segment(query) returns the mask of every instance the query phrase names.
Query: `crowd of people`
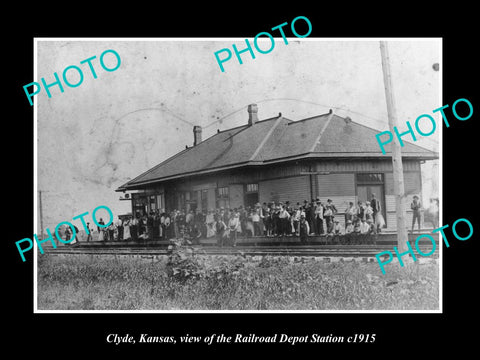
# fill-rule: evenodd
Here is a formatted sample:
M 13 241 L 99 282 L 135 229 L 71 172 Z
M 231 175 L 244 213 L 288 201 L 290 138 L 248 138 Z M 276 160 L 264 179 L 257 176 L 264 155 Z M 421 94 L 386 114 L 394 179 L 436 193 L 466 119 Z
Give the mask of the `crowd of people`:
M 293 205 L 288 201 L 282 202 L 258 203 L 251 207 L 226 208 L 222 207 L 204 212 L 200 210 L 174 210 L 170 212 L 163 210 L 158 210 L 142 215 L 138 213 L 133 216 L 121 216 L 106 227 L 97 226 L 98 241 L 133 241 L 153 239 L 167 240 L 185 235 L 197 243 L 200 238 L 216 238 L 218 245 L 229 244 L 235 246 L 238 238 L 258 237 L 283 237 L 298 236 L 302 242 L 306 242 L 309 236 L 322 235 L 330 236 L 345 235 L 342 240 L 344 243 L 365 242 L 366 236 L 379 233 L 385 226 L 380 203 L 373 193 L 370 201 L 354 203 L 350 202 L 344 212 L 339 214 L 337 208 L 330 198 L 325 204 L 318 198 Z M 412 213 L 412 233 L 416 222 L 420 231 L 422 205 L 416 194 L 410 206 Z M 438 224 L 438 199 L 431 199 L 431 206 L 425 213 L 425 220 L 431 222 L 435 228 Z M 64 237 L 67 242 L 73 236 L 71 227 L 66 227 Z M 89 232 L 86 241 L 92 240 L 93 230 L 87 222 Z M 344 226 L 340 226 L 339 216 L 344 217 Z M 98 225 L 106 225 L 101 218 Z M 77 226 L 74 232 L 79 233 Z
M 237 239 L 257 236 L 274 237 L 299 236 L 302 242 L 307 241 L 308 236 L 323 235 L 359 234 L 364 235 L 373 234 L 381 231 L 385 223 L 380 210 L 380 204 L 373 193 L 371 200 L 364 203 L 359 201 L 356 206 L 352 201 L 340 216 L 345 216 L 345 228 L 341 226 L 337 216 L 338 210 L 332 200 L 328 199 L 326 203 L 322 203 L 319 198 L 301 203 L 292 204 L 288 201 L 282 202 L 258 203 L 251 207 L 226 208 L 222 207 L 204 212 L 200 210 L 181 210 L 165 211 L 164 209 L 152 211 L 148 214 L 119 218 L 111 223 L 107 228 L 98 228 L 100 241 L 152 239 L 164 239 L 177 238 L 185 234 L 195 241 L 201 238 L 216 238 L 219 245 L 231 244 L 236 247 Z

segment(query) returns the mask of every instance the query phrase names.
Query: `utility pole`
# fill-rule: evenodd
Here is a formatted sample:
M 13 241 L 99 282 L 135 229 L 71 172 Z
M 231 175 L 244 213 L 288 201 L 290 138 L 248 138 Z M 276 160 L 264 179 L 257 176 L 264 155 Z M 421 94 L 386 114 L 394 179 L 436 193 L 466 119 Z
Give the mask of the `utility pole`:
M 397 233 L 397 247 L 400 253 L 405 253 L 408 249 L 406 243 L 408 240 L 408 234 L 406 220 L 405 195 L 404 184 L 403 168 L 401 151 L 401 147 L 397 137 L 393 136 L 392 155 L 394 190 L 396 197 L 396 211 Z M 385 91 L 387 107 L 389 126 L 391 133 L 394 134 L 394 128 L 397 124 L 396 108 L 390 71 L 390 64 L 387 41 L 380 41 L 380 48 Z

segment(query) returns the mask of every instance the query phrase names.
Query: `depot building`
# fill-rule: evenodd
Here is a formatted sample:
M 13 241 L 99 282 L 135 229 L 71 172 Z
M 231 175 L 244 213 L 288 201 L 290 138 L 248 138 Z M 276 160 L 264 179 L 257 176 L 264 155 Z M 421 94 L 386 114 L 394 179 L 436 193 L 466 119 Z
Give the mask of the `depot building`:
M 171 157 L 119 187 L 116 191 L 127 192 L 132 201 L 132 213 L 144 214 L 157 209 L 208 210 L 221 207 L 232 208 L 251 206 L 257 203 L 282 202 L 288 201 L 293 205 L 318 198 L 325 203 L 327 199 L 332 199 L 338 210 L 338 215 L 343 214 L 349 203 L 370 200 L 373 192 L 380 201 L 388 230 L 395 230 L 395 196 L 393 188 L 393 176 L 391 144 L 385 146 L 386 154 L 382 154 L 375 137 L 379 131 L 355 122 L 351 118 L 338 116 L 333 111 L 297 121 L 290 120 L 280 115 L 259 121 L 257 104 L 250 104 L 244 125 L 219 132 L 202 141 L 202 130 L 200 126 L 193 127 L 193 145 Z M 438 158 L 438 154 L 414 144 L 405 142 L 402 152 L 405 190 L 408 205 L 415 194 L 422 198 L 421 163 Z M 407 223 L 411 223 L 411 211 L 407 205 Z M 337 216 L 343 227 L 345 216 Z

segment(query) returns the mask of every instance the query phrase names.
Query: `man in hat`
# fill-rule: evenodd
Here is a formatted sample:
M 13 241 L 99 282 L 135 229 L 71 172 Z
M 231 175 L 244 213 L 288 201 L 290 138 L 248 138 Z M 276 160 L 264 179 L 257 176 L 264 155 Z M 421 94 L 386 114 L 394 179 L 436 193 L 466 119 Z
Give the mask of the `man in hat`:
M 231 214 L 234 211 L 228 207 L 226 207 L 223 211 L 223 219 L 222 219 L 225 224 L 228 224 L 228 222 L 230 218 Z M 222 211 L 221 212 L 222 214 Z
M 271 213 L 271 209 L 270 207 L 266 207 L 263 212 L 263 221 L 265 228 L 265 235 L 268 237 L 272 236 L 273 222 Z
M 354 220 L 357 210 L 353 202 L 349 202 L 349 205 L 345 211 L 345 219 L 347 223 L 350 220 L 351 223 Z
M 339 221 L 340 220 L 336 219 L 334 221 L 333 233 L 336 235 L 340 235 L 341 233 L 341 227 L 339 223 Z
M 186 215 L 185 218 L 186 226 L 190 228 L 193 227 L 194 217 L 195 217 L 194 214 L 193 209 L 190 209 Z
M 217 245 L 221 246 L 222 248 L 224 245 L 224 236 L 225 232 L 227 229 L 227 227 L 223 220 L 223 217 L 219 215 L 215 215 L 214 217 L 215 221 L 214 225 L 215 231 L 217 238 Z
M 279 236 L 279 234 L 281 229 L 279 216 L 280 212 L 280 205 L 274 205 L 272 208 L 272 215 L 271 213 L 272 219 L 272 231 L 274 236 Z
M 300 220 L 298 225 L 299 229 L 300 240 L 302 243 L 306 243 L 308 236 L 308 235 L 310 231 L 308 221 L 305 219 L 305 215 L 302 214 L 300 217 Z
M 346 225 L 345 233 L 348 234 L 350 234 L 354 232 L 354 226 L 351 220 L 347 220 Z
M 288 199 L 285 203 L 285 210 L 288 214 L 287 219 L 284 224 L 284 232 L 285 232 L 287 236 L 291 236 L 294 232 L 293 222 L 294 216 L 294 209 L 289 200 Z
M 255 230 L 257 233 L 257 236 L 263 236 L 264 234 L 264 213 L 262 205 L 258 202 L 255 205 L 254 211 L 257 213 L 258 213 L 259 220 L 257 226 L 257 230 Z M 255 229 L 255 222 L 254 224 L 254 229 Z
M 356 219 L 360 220 L 365 219 L 365 205 L 360 201 L 358 201 L 356 211 Z
M 284 236 L 286 235 L 291 234 L 291 226 L 289 230 L 290 220 L 290 215 L 287 209 L 286 205 L 282 205 L 282 206 L 279 213 L 279 227 L 280 225 L 279 235 Z
M 71 245 L 71 238 L 72 234 L 73 234 L 70 226 L 65 226 L 64 234 L 65 242 L 66 245 Z
M 326 221 L 326 223 L 327 233 L 331 233 L 333 229 L 333 223 L 334 215 L 333 210 L 329 204 L 327 203 L 325 207 L 324 213 L 324 217 Z
M 376 225 L 374 224 L 373 220 L 367 220 L 367 224 L 369 225 L 369 234 L 375 234 L 377 233 L 376 229 Z
M 411 209 L 413 210 L 412 225 L 412 231 L 413 233 L 415 221 L 417 220 L 418 224 L 418 230 L 420 231 L 421 212 L 420 211 L 421 207 L 421 203 L 418 196 L 414 194 L 413 199 L 413 200 L 411 204 Z
M 291 219 L 292 219 L 292 223 L 293 229 L 295 236 L 299 236 L 299 223 L 302 212 L 302 207 L 301 207 L 299 202 L 297 202 L 297 204 L 293 212 Z
M 115 224 L 117 229 L 117 239 L 118 241 L 123 240 L 123 222 L 119 215 L 118 218 Z
M 250 229 L 252 233 L 252 236 L 259 236 L 260 232 L 260 214 L 258 208 L 252 208 L 254 209 L 250 209 L 248 214 L 247 221 L 247 229 Z
M 130 230 L 131 236 L 133 241 L 137 241 L 138 237 L 138 233 L 139 215 L 137 212 L 132 218 L 130 222 Z
M 309 223 L 310 227 L 310 234 L 314 235 L 318 233 L 318 229 L 316 229 L 315 218 L 315 214 L 316 202 L 313 198 L 311 201 L 311 202 L 306 210 L 306 219 Z
M 239 218 L 239 213 L 235 212 L 232 212 L 232 216 L 229 221 L 228 226 L 230 242 L 231 245 L 235 247 L 236 246 L 237 238 L 237 233 L 240 232 L 240 228 L 241 226 Z
M 329 199 L 328 198 L 327 203 L 330 207 L 332 209 L 333 215 L 337 215 L 336 214 L 338 211 L 336 207 L 331 199 Z
M 90 228 L 90 224 L 91 223 L 87 222 L 87 230 L 88 228 L 87 240 L 85 241 L 90 242 L 88 241 L 93 240 L 92 235 L 92 231 L 94 230 Z
M 355 236 L 354 230 L 354 226 L 352 220 L 347 220 L 346 222 L 345 235 L 344 239 L 344 243 L 349 244 L 351 244 L 353 239 L 354 234 Z
M 360 228 L 360 232 L 363 236 L 364 235 L 368 234 L 370 230 L 370 226 L 365 219 L 362 219 L 361 221 Z
M 365 218 L 364 218 L 360 220 L 359 225 L 359 231 L 358 236 L 359 234 L 358 242 L 361 243 L 366 243 L 370 228 L 369 224 L 367 223 Z
M 324 209 L 322 204 L 318 197 L 317 199 L 316 204 L 316 205 L 314 213 L 315 213 L 315 226 L 317 235 L 322 235 L 324 232 L 323 222 L 324 218 Z
M 379 200 L 374 196 L 376 196 L 375 193 L 372 193 L 371 198 L 370 205 L 373 211 L 373 222 L 376 223 L 376 216 L 381 210 L 381 206 Z
M 331 199 L 328 199 L 327 202 L 327 206 L 329 215 L 328 217 L 324 215 L 324 216 L 326 220 L 326 224 L 329 232 L 330 232 L 330 228 L 334 226 L 333 221 L 334 218 L 338 211 L 337 211 L 336 207 Z
M 114 235 L 116 227 L 114 222 L 112 221 L 108 227 L 107 229 L 108 233 L 108 239 L 109 241 L 113 241 L 115 240 Z
M 240 226 L 239 233 L 242 233 L 245 238 L 248 236 L 247 227 L 247 221 L 248 215 L 247 210 L 242 206 L 244 205 L 240 205 L 237 212 L 239 216 Z
M 339 235 L 341 235 L 341 228 L 337 219 L 336 219 L 334 220 L 333 220 L 331 225 L 329 229 L 328 228 L 327 237 L 326 239 L 328 244 L 329 243 L 339 242 Z
M 152 240 L 153 238 L 153 230 L 154 212 L 152 211 L 151 210 L 148 214 L 146 221 L 146 239 Z

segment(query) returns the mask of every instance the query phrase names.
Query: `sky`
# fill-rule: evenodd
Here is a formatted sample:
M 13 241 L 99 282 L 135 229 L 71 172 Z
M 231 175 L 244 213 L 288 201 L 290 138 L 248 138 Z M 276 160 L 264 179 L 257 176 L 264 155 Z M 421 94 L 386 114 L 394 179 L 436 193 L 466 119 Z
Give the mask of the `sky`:
M 37 119 L 37 192 L 41 191 L 44 228 L 54 229 L 57 223 L 70 220 L 77 215 L 92 211 L 100 205 L 108 206 L 116 216 L 131 211 L 130 201 L 119 201 L 120 193 L 114 192 L 118 187 L 193 143 L 193 125 L 203 126 L 203 140 L 222 130 L 245 124 L 248 118 L 247 104 L 257 103 L 259 120 L 275 117 L 280 111 L 284 117 L 295 121 L 325 113 L 331 109 L 340 116 L 350 116 L 354 121 L 382 131 L 389 129 L 378 39 L 352 39 L 288 38 L 288 45 L 279 37 L 269 54 L 261 54 L 254 49 L 255 60 L 247 52 L 242 54 L 243 65 L 234 56 L 223 64 L 225 72 L 221 71 L 214 55 L 216 51 L 236 45 L 240 49 L 244 48 L 245 38 L 219 39 L 112 39 L 36 39 L 36 73 L 34 82 L 44 78 L 47 84 L 54 82 L 54 71 L 61 78 L 65 67 L 76 65 L 83 71 L 83 82 L 77 87 L 64 86 L 63 94 L 57 86 L 50 87 L 51 99 L 43 89 L 34 99 Z M 413 123 L 420 114 L 430 114 L 441 124 L 440 115 L 431 111 L 441 106 L 441 39 L 390 39 L 389 46 L 392 78 L 399 129 L 406 129 L 405 121 Z M 99 59 L 104 50 L 115 50 L 122 60 L 117 70 L 108 72 L 101 67 Z M 437 131 L 429 137 L 418 137 L 416 144 L 435 151 L 440 151 L 439 137 L 442 126 L 437 126 Z M 433 179 L 430 161 L 422 167 L 424 201 L 431 196 Z M 103 57 L 106 68 L 114 68 L 117 59 L 109 52 Z M 68 70 L 66 79 L 75 84 L 80 80 L 75 70 Z M 98 78 L 93 77 L 88 65 L 80 61 L 96 56 L 91 62 Z M 268 49 L 269 43 L 260 43 L 262 48 Z M 436 63 L 440 64 L 440 72 L 433 68 Z M 98 217 L 107 215 L 100 210 Z M 81 229 L 80 220 L 74 222 Z

